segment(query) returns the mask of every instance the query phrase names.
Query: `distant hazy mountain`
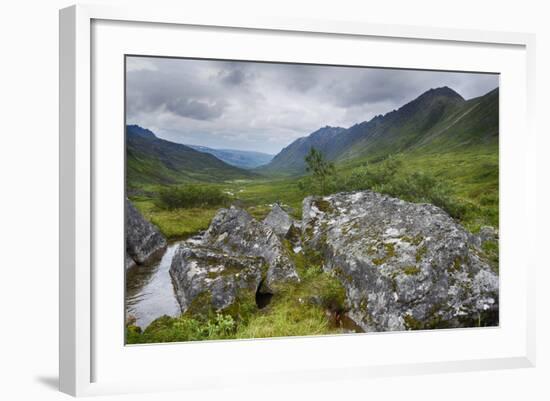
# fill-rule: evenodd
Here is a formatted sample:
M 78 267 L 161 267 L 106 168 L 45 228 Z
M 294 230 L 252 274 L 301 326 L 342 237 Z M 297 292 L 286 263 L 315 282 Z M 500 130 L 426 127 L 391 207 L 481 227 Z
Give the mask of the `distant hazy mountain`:
M 198 151 L 211 154 L 230 165 L 246 169 L 251 169 L 269 163 L 272 159 L 274 155 L 259 152 L 230 149 L 215 149 L 203 146 L 193 145 L 186 145 Z
M 445 152 L 458 148 L 486 146 L 498 146 L 498 88 L 483 96 L 466 101 L 458 93 L 447 87 L 428 90 L 417 98 L 398 109 L 353 126 L 347 129 L 327 127 L 318 130 L 306 137 L 297 139 L 276 155 L 270 163 L 256 170 L 264 174 L 299 174 L 305 171 L 304 157 L 312 146 L 321 151 L 328 159 L 337 162 L 344 162 L 359 159 L 376 159 L 395 153 L 419 150 Z
M 228 164 L 220 160 L 211 154 L 200 152 L 188 146 L 172 142 L 158 138 L 149 130 L 136 125 L 127 125 L 126 130 L 126 151 L 127 183 L 129 187 L 147 184 L 172 184 L 197 181 L 216 182 L 235 179 L 249 178 L 255 176 L 253 173 Z

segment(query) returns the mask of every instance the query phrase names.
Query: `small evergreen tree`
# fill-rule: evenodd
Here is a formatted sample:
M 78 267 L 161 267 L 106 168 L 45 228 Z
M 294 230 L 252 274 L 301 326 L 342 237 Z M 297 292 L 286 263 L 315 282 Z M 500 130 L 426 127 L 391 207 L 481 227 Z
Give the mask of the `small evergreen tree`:
M 326 190 L 327 180 L 335 171 L 334 164 L 326 160 L 322 153 L 315 148 L 311 147 L 309 153 L 305 158 L 306 166 L 307 164 L 306 171 L 312 174 L 312 176 L 318 183 L 322 194 L 325 194 Z

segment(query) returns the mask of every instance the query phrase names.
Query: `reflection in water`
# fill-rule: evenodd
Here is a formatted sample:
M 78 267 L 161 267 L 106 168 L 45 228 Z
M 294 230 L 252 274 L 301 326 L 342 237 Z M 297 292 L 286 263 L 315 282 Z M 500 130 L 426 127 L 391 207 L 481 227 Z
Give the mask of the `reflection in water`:
M 177 316 L 180 314 L 180 308 L 175 296 L 173 287 L 169 271 L 171 262 L 179 243 L 172 243 L 168 247 L 160 261 L 154 264 L 147 266 L 137 266 L 131 269 L 126 272 L 126 318 L 132 317 L 136 319 L 136 325 L 144 329 L 154 320 L 162 315 Z

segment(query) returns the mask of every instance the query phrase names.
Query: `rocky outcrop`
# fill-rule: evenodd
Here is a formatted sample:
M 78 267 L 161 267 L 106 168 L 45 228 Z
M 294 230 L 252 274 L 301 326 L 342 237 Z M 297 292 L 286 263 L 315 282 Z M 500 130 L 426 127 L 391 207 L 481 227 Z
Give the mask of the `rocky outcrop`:
M 230 306 L 237 300 L 241 303 L 254 303 L 256 293 L 267 270 L 267 266 L 264 260 L 258 257 L 236 256 L 231 256 L 206 247 L 194 247 L 193 245 L 184 243 L 177 250 L 172 262 L 170 272 L 178 301 L 183 312 L 190 310 L 195 313 L 205 311 L 212 307 L 216 310 L 223 310 Z
M 204 244 L 216 248 L 230 255 L 260 257 L 264 259 L 269 266 L 266 279 L 266 285 L 275 291 L 279 282 L 299 281 L 294 264 L 287 250 L 272 228 L 256 220 L 245 211 L 235 207 L 227 209 L 220 209 L 213 219 L 209 228 L 204 235 Z
M 336 275 L 345 287 L 350 310 L 349 315 L 364 331 L 377 331 L 470 326 L 476 323 L 498 324 L 498 300 L 499 278 L 491 269 L 477 245 L 478 240 L 439 208 L 428 204 L 414 204 L 369 191 L 350 193 L 343 193 L 322 197 L 309 197 L 304 200 L 302 229 L 304 248 L 321 255 L 324 260 L 324 269 Z
M 182 243 L 177 251 L 171 265 L 170 271 L 182 311 L 193 310 L 200 306 L 220 310 L 228 308 L 236 302 L 249 302 L 256 292 L 273 293 L 284 283 L 300 281 L 294 264 L 286 248 L 272 228 L 256 220 L 245 211 L 235 207 L 219 210 L 207 231 L 201 237 Z
M 276 234 L 284 237 L 288 232 L 290 228 L 293 223 L 293 220 L 287 212 L 277 203 L 275 203 L 272 208 L 270 212 L 263 221 L 264 224 L 272 228 Z
M 125 227 L 126 233 L 126 267 L 127 269 L 137 264 L 138 265 L 144 264 L 160 254 L 165 249 L 167 244 L 166 240 L 156 227 L 146 220 L 127 198 L 126 200 L 126 223 Z

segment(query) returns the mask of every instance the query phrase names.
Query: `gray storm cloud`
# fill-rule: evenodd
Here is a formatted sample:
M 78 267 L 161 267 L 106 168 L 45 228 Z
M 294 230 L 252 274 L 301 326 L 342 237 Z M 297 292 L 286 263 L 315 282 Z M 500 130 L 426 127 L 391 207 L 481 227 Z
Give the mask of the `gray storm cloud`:
M 498 75 L 488 74 L 307 65 L 138 57 L 127 57 L 126 90 L 127 122 L 144 126 L 154 131 L 159 136 L 176 142 L 201 145 L 218 148 L 232 148 L 276 153 L 298 137 L 307 135 L 320 127 L 327 125 L 347 127 L 395 109 L 412 100 L 430 88 L 449 86 L 467 99 L 482 95 L 498 86 Z

